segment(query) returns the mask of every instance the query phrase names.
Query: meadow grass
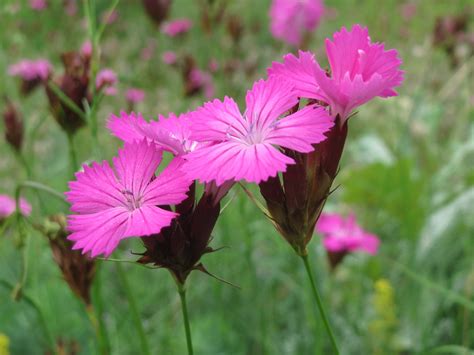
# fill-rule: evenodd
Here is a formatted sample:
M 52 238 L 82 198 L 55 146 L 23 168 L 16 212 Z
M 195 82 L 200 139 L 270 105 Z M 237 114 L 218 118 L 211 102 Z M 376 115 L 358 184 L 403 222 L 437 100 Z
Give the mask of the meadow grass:
M 310 260 L 342 354 L 462 354 L 474 345 L 474 240 L 474 185 L 473 58 L 467 58 L 458 68 L 451 68 L 444 52 L 432 46 L 432 32 L 436 17 L 466 11 L 470 1 L 417 1 L 417 14 L 409 21 L 400 16 L 400 0 L 374 1 L 336 0 L 327 5 L 337 10 L 334 16 L 323 21 L 308 47 L 322 58 L 324 39 L 344 25 L 367 24 L 372 38 L 400 51 L 406 79 L 398 97 L 388 100 L 377 99 L 362 107 L 350 123 L 350 133 L 336 185 L 340 185 L 328 202 L 325 210 L 354 211 L 364 228 L 381 237 L 381 249 L 376 257 L 353 253 L 334 271 L 330 270 L 318 235 L 310 244 Z M 190 277 L 187 295 L 196 354 L 330 354 L 330 344 L 320 319 L 315 319 L 313 299 L 300 261 L 241 189 L 236 185 L 228 197 L 236 196 L 219 219 L 211 246 L 224 249 L 204 256 L 203 261 L 210 272 L 241 287 L 236 289 L 196 271 Z M 245 28 L 239 47 L 232 46 L 224 27 L 207 36 L 199 28 L 197 1 L 174 0 L 171 17 L 190 17 L 195 26 L 186 38 L 174 40 L 165 37 L 150 23 L 138 1 L 121 1 L 118 5 L 119 20 L 107 27 L 102 40 L 101 67 L 112 67 L 120 76 L 120 91 L 132 85 L 146 90 L 146 100 L 136 108 L 150 119 L 159 113 L 182 112 L 199 106 L 205 97 L 184 98 L 180 75 L 161 62 L 161 53 L 166 50 L 191 53 L 202 67 L 213 57 L 221 64 L 236 57 L 257 69 L 249 74 L 241 70 L 229 75 L 220 70 L 214 77 L 217 97 L 230 95 L 241 101 L 254 80 L 266 75 L 265 69 L 291 49 L 273 40 L 268 31 L 268 1 L 230 1 L 229 11 L 240 16 Z M 36 14 L 24 5 L 14 14 L 15 0 L 1 1 L 0 68 L 3 74 L 0 91 L 14 100 L 24 117 L 27 133 L 25 157 L 33 168 L 33 179 L 64 192 L 70 174 L 66 138 L 49 113 L 44 93 L 39 90 L 27 99 L 19 97 L 16 80 L 5 75 L 7 66 L 22 58 L 47 57 L 60 73 L 59 53 L 78 48 L 88 36 L 80 17 L 65 16 L 60 1 L 54 1 L 48 10 Z M 82 306 L 63 281 L 44 237 L 30 230 L 28 254 L 30 265 L 25 291 L 41 310 L 52 338 L 79 342 L 82 355 L 96 352 L 93 331 Z M 186 350 L 178 293 L 168 272 L 123 263 L 127 278 L 137 301 L 137 306 L 152 354 L 183 354 Z M 99 271 L 103 312 L 113 354 L 139 354 L 140 342 L 122 281 L 112 261 L 101 261 Z M 29 303 L 12 301 L 9 287 L 0 288 L 0 332 L 9 337 L 11 354 L 41 354 L 48 346 L 36 313 Z M 15 284 L 20 276 L 21 256 L 15 245 L 15 232 L 0 234 L 0 279 Z M 123 95 L 105 98 L 98 113 L 101 159 L 109 159 L 120 145 L 103 126 L 110 113 L 117 113 L 126 106 Z M 28 177 L 4 142 L 0 146 L 0 192 L 13 194 L 16 185 Z M 32 219 L 66 210 L 63 205 L 44 194 L 42 210 L 35 193 L 25 192 L 34 207 Z M 90 131 L 84 128 L 74 140 L 80 162 L 92 158 Z M 134 260 L 142 248 L 138 240 L 128 240 L 112 258 Z M 140 52 L 151 40 L 156 42 L 155 56 L 149 61 L 140 60 Z M 108 2 L 96 1 L 99 14 L 107 8 Z

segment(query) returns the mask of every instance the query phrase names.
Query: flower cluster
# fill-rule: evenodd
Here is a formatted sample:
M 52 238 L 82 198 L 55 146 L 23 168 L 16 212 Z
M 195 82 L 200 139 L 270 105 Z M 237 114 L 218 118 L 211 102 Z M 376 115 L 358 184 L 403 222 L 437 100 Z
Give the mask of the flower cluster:
M 326 43 L 331 72 L 327 75 L 310 52 L 300 52 L 298 57 L 287 55 L 282 63 L 274 63 L 268 72 L 270 77 L 256 81 L 247 93 L 243 108 L 233 98 L 215 99 L 189 112 L 180 115 L 170 114 L 147 122 L 140 113 L 122 113 L 118 116 L 112 115 L 108 122 L 109 131 L 125 143 L 112 162 L 94 163 L 76 174 L 76 181 L 70 182 L 67 197 L 73 213 L 68 219 L 69 238 L 77 249 L 94 256 L 111 254 L 123 238 L 140 237 L 146 249 L 139 261 L 168 268 L 179 282 L 183 283 L 191 270 L 205 270 L 199 260 L 202 255 L 213 250 L 207 245 L 220 212 L 220 201 L 235 183 L 241 181 L 258 184 L 275 226 L 298 254 L 304 255 L 337 171 L 347 132 L 347 120 L 354 109 L 376 96 L 385 97 L 396 95 L 395 89 L 402 81 L 401 63 L 395 50 L 386 51 L 382 44 L 371 43 L 367 29 L 356 24 L 350 32 L 344 28 Z M 351 219 L 345 224 L 340 220 L 339 227 L 348 227 L 354 238 L 368 240 L 368 236 Z M 165 151 L 174 156 L 168 166 L 160 173 L 156 173 Z M 339 233 L 326 230 L 330 235 L 324 242 L 332 248 L 339 242 Z M 205 183 L 203 195 L 196 200 L 196 182 Z M 349 251 L 360 246 L 343 244 Z M 374 252 L 377 246 L 372 242 L 369 252 Z
M 271 27 L 271 32 L 275 38 L 280 39 L 294 46 L 298 46 L 302 44 L 303 38 L 305 34 L 315 30 L 318 26 L 321 18 L 324 12 L 324 8 L 322 0 L 274 0 L 270 9 Z

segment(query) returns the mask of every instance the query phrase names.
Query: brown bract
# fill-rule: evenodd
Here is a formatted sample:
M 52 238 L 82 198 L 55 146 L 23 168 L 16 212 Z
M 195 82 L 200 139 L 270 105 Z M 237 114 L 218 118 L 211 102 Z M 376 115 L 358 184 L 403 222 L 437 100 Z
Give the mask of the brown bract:
M 142 0 L 142 2 L 146 12 L 156 25 L 158 26 L 168 17 L 171 6 L 171 0 Z
M 90 59 L 83 56 L 77 52 L 67 52 L 61 56 L 65 70 L 64 74 L 57 79 L 53 80 L 53 84 L 57 86 L 79 109 L 85 112 L 85 108 L 84 101 L 91 102 L 91 98 L 88 91 L 89 79 Z M 62 129 L 71 134 L 73 134 L 81 127 L 85 124 L 84 119 L 67 105 L 61 99 L 48 85 L 46 91 L 50 105 L 51 112 Z
M 220 213 L 220 202 L 216 200 L 212 194 L 204 192 L 202 196 L 196 204 L 195 198 L 195 185 L 193 184 L 188 193 L 188 198 L 176 207 L 176 212 L 181 214 L 174 220 L 171 226 L 165 228 L 158 234 L 151 236 L 141 238 L 145 246 L 146 250 L 142 255 L 138 262 L 145 264 L 152 264 L 169 270 L 177 282 L 184 284 L 191 271 L 196 270 L 207 272 L 200 260 L 203 255 L 214 251 L 209 245 L 211 239 L 211 235 Z
M 6 96 L 5 98 L 6 107 L 3 113 L 4 126 L 5 138 L 8 143 L 15 151 L 20 152 L 23 144 L 24 128 L 23 121 L 22 117 L 13 104 Z
M 96 266 L 95 261 L 77 250 L 72 250 L 72 243 L 67 239 L 68 233 L 66 230 L 66 221 L 64 215 L 56 215 L 49 218 L 49 228 L 44 229 L 44 233 L 48 238 L 54 260 L 60 269 L 64 279 L 67 283 L 74 294 L 82 300 L 86 306 L 91 305 L 91 289 L 96 270 Z
M 300 153 L 290 150 L 285 150 L 285 154 L 294 159 L 297 164 L 289 165 L 280 180 L 279 175 L 259 184 L 260 191 L 266 202 L 270 217 L 277 230 L 299 255 L 303 256 L 307 254 L 307 245 L 312 238 L 315 226 L 323 208 L 327 198 L 331 192 L 331 186 L 337 174 L 338 168 L 347 134 L 347 122 L 341 126 L 339 116 L 335 125 L 327 135 L 327 139 L 319 144 L 314 145 L 315 151 L 305 154 Z

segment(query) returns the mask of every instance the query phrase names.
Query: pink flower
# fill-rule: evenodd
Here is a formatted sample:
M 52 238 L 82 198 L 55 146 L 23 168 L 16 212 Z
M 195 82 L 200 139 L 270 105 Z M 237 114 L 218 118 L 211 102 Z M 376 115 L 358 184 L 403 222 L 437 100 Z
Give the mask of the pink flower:
M 131 103 L 138 103 L 144 100 L 145 94 L 146 93 L 142 90 L 135 88 L 129 88 L 126 92 L 126 100 Z
M 209 99 L 213 97 L 215 92 L 214 85 L 212 80 L 212 76 L 208 73 L 199 69 L 195 68 L 194 70 L 193 68 L 189 74 L 187 85 L 188 83 L 188 90 L 192 91 L 197 90 L 203 89 L 205 97 Z
M 101 90 L 104 89 L 104 94 L 111 96 L 116 95 L 117 91 L 115 86 L 118 80 L 116 74 L 113 70 L 109 69 L 103 69 L 97 74 L 96 79 L 96 86 L 97 90 Z
M 48 61 L 43 59 L 33 60 L 24 59 L 19 62 L 14 64 L 10 66 L 8 70 L 8 74 L 12 76 L 18 76 L 22 79 L 26 81 L 47 80 L 52 70 L 52 66 Z
M 74 16 L 76 15 L 78 10 L 77 5 L 77 0 L 66 0 L 63 2 L 65 11 L 68 16 Z
M 90 40 L 86 40 L 82 45 L 80 49 L 80 51 L 81 55 L 85 58 L 91 58 L 92 54 L 93 48 L 92 44 Z
M 293 114 L 280 118 L 286 112 L 298 103 L 298 99 L 294 93 L 292 85 L 283 79 L 273 78 L 266 81 L 262 80 L 255 83 L 252 89 L 246 93 L 246 109 L 243 115 L 234 100 L 226 96 L 223 102 L 217 99 L 188 114 L 191 120 L 191 138 L 201 142 L 214 143 L 210 146 L 204 146 L 184 156 L 187 161 L 184 168 L 191 177 L 206 182 L 215 181 L 218 186 L 229 180 L 242 180 L 258 183 L 285 171 L 288 164 L 295 164 L 294 160 L 281 152 L 280 147 L 286 148 L 305 153 L 313 151 L 313 144 L 323 141 L 327 137 L 323 136 L 333 125 L 332 119 L 324 109 L 315 105 L 310 105 Z
M 29 0 L 29 4 L 31 9 L 38 11 L 41 11 L 47 8 L 48 4 L 46 0 Z
M 102 14 L 101 18 L 101 22 L 109 25 L 114 23 L 118 19 L 119 13 L 118 15 L 118 11 L 114 10 L 112 12 L 106 11 Z
M 356 222 L 355 216 L 351 213 L 346 220 L 338 214 L 322 213 L 316 227 L 316 232 L 323 234 L 323 243 L 326 249 L 331 252 L 347 252 L 362 251 L 374 255 L 376 254 L 380 243 L 378 237 L 363 230 Z
M 270 9 L 271 25 L 271 31 L 273 36 L 295 46 L 301 45 L 304 33 L 312 31 L 316 29 L 324 12 L 324 8 L 322 0 L 274 0 Z
M 170 225 L 177 213 L 158 207 L 179 203 L 185 199 L 190 182 L 180 170 L 182 161 L 175 158 L 162 173 L 155 177 L 155 172 L 160 164 L 162 153 L 144 140 L 125 145 L 113 160 L 114 170 L 105 160 L 102 164 L 93 163 L 91 167 L 84 166 L 84 171 L 76 173 L 76 181 L 69 183 L 70 191 L 66 192 L 67 199 L 71 204 L 71 211 L 76 213 L 68 217 L 68 229 L 72 232 L 68 238 L 74 243 L 73 249 L 82 249 L 83 254 L 90 252 L 92 257 L 103 254 L 107 257 L 111 254 L 121 240 L 126 238 L 148 236 L 160 232 L 162 228 Z
M 177 56 L 175 52 L 173 51 L 167 51 L 162 54 L 162 59 L 165 64 L 171 65 L 175 64 L 177 60 Z
M 4 219 L 8 217 L 14 213 L 16 209 L 16 200 L 7 195 L 0 195 L 0 220 Z M 31 205 L 24 199 L 20 197 L 20 211 L 22 215 L 29 216 L 31 213 Z
M 153 56 L 156 46 L 155 42 L 151 40 L 149 40 L 146 46 L 141 50 L 141 54 L 140 55 L 142 60 L 149 61 Z
M 349 33 L 344 27 L 334 34 L 334 41 L 326 40 L 326 49 L 331 70 L 331 76 L 327 75 L 314 58 L 313 53 L 300 51 L 298 58 L 291 54 L 285 55 L 283 63 L 274 63 L 268 71 L 269 75 L 283 77 L 293 82 L 295 86 L 299 96 L 320 100 L 329 104 L 333 115 L 339 114 L 344 121 L 355 108 L 378 96 L 384 98 L 398 95 L 393 89 L 403 82 L 403 72 L 399 69 L 401 61 L 396 50 L 384 50 L 384 44 L 378 43 L 371 43 L 367 28 L 355 25 Z
M 212 73 L 214 73 L 218 71 L 219 69 L 219 63 L 216 58 L 212 58 L 209 60 L 208 67 L 209 71 Z
M 161 148 L 172 153 L 176 156 L 182 156 L 196 149 L 198 143 L 190 138 L 191 134 L 190 123 L 186 115 L 181 115 L 178 117 L 171 112 L 167 118 L 159 114 L 158 120 L 149 123 L 139 114 L 121 112 L 120 118 L 112 114 L 109 120 L 107 126 L 114 135 L 124 141 L 129 143 L 142 140 L 145 138 L 150 142 L 154 143 Z
M 408 21 L 413 18 L 416 14 L 417 8 L 417 4 L 415 3 L 407 2 L 409 3 L 402 4 L 401 7 L 401 13 L 404 20 Z
M 189 31 L 189 30 L 192 26 L 192 21 L 188 19 L 184 18 L 180 19 L 177 19 L 172 21 L 166 22 L 162 25 L 161 29 L 163 33 L 171 37 L 174 37 L 185 33 Z

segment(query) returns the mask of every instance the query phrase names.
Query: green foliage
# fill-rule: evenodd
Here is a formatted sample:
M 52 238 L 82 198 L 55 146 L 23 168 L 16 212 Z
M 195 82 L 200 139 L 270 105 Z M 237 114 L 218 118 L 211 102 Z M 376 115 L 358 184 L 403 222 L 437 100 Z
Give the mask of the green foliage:
M 370 101 L 350 122 L 350 132 L 339 177 L 340 186 L 328 202 L 327 209 L 355 212 L 365 229 L 381 236 L 381 254 L 374 257 L 358 254 L 348 255 L 337 269 L 331 272 L 318 236 L 310 243 L 310 260 L 342 354 L 467 354 L 474 346 L 474 314 L 469 307 L 474 297 L 474 221 L 472 211 L 474 204 L 474 128 L 472 102 L 473 59 L 469 58 L 458 68 L 452 70 L 444 53 L 431 45 L 431 34 L 436 17 L 463 12 L 470 1 L 417 1 L 417 15 L 409 21 L 400 17 L 400 0 L 374 1 L 339 0 L 325 3 L 337 11 L 337 17 L 323 21 L 308 47 L 322 59 L 323 41 L 342 25 L 367 24 L 373 39 L 386 42 L 386 47 L 399 49 L 404 62 L 406 81 L 397 98 Z M 197 272 L 190 276 L 187 294 L 195 354 L 329 354 L 331 347 L 323 326 L 314 317 L 312 296 L 300 261 L 239 187 L 234 190 L 238 195 L 224 211 L 215 230 L 212 246 L 225 249 L 206 255 L 203 261 L 210 272 L 240 286 L 239 290 Z M 240 46 L 234 47 L 223 25 L 207 36 L 200 28 L 198 1 L 175 0 L 171 17 L 192 17 L 195 29 L 184 39 L 172 40 L 161 35 L 146 17 L 138 1 L 121 1 L 118 6 L 119 20 L 103 31 L 100 67 L 111 67 L 120 74 L 120 94 L 116 97 L 104 97 L 97 113 L 102 158 L 111 158 L 119 144 L 104 127 L 108 115 L 126 107 L 122 92 L 131 85 L 146 89 L 146 101 L 136 108 L 147 117 L 190 110 L 205 100 L 203 96 L 184 98 L 180 74 L 162 63 L 161 54 L 166 50 L 191 53 L 203 69 L 213 57 L 223 66 L 240 59 L 242 67 L 231 75 L 221 69 L 214 75 L 217 98 L 228 94 L 241 101 L 254 79 L 265 76 L 265 68 L 290 50 L 270 38 L 267 16 L 269 1 L 230 1 L 229 11 L 242 17 L 245 30 Z M 14 302 L 9 287 L 0 287 L 0 355 L 8 337 L 11 354 L 43 354 L 50 341 L 42 326 L 43 316 L 52 338 L 78 342 L 81 355 L 96 352 L 94 332 L 81 304 L 69 290 L 52 258 L 47 241 L 27 223 L 29 269 L 25 292 L 43 314 L 24 302 Z M 78 48 L 88 35 L 79 15 L 71 18 L 63 14 L 62 1 L 51 1 L 49 10 L 35 14 L 23 1 L 6 0 L 0 3 L 0 16 L 2 20 L 0 62 L 2 72 L 19 58 L 48 58 L 60 74 L 59 53 Z M 175 285 L 167 272 L 124 263 L 122 268 L 135 298 L 152 354 L 184 354 L 186 349 L 179 299 Z M 0 83 L 0 94 L 7 94 L 17 105 L 25 119 L 26 133 L 24 155 L 33 171 L 33 179 L 63 192 L 69 177 L 67 139 L 50 116 L 44 93 L 39 90 L 27 99 L 19 96 L 16 80 L 6 76 Z M 123 283 L 111 261 L 100 263 L 104 319 L 114 354 L 136 354 L 142 343 L 134 327 L 135 315 L 130 309 Z M 9 220 L 0 229 L 0 279 L 14 286 L 21 276 L 21 252 L 15 245 L 15 220 Z M 0 144 L 0 193 L 14 194 L 17 183 L 30 179 L 5 143 Z M 25 195 L 34 205 L 32 221 L 68 209 L 46 193 L 26 191 Z M 84 128 L 75 138 L 79 161 L 86 161 L 94 155 L 90 131 Z M 130 252 L 142 252 L 139 241 L 129 240 L 114 254 L 114 258 L 136 260 Z M 151 42 L 156 45 L 152 60 L 143 62 L 139 52 Z M 95 1 L 99 16 L 112 2 Z M 253 72 L 242 68 L 255 67 Z

